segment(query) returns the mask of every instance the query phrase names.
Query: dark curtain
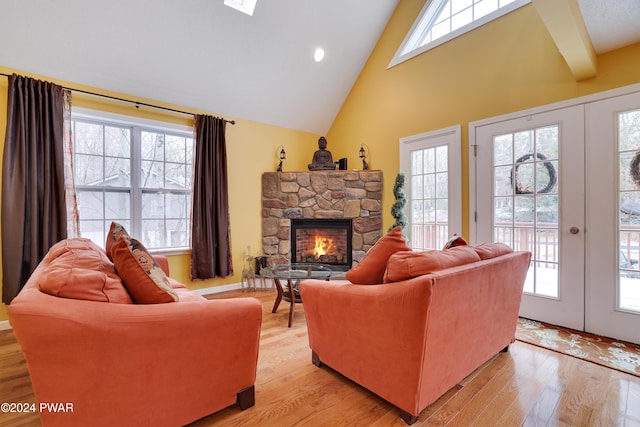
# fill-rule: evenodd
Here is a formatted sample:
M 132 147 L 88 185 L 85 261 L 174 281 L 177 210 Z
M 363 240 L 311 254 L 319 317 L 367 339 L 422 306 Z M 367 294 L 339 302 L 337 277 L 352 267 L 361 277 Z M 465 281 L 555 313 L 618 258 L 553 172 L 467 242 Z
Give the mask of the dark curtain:
M 64 151 L 63 140 L 64 118 L 64 88 L 50 83 L 15 75 L 9 76 L 9 85 L 6 134 L 4 149 L 2 180 L 2 234 L 3 302 L 9 304 L 22 288 L 33 271 L 52 245 L 67 237 L 64 171 Z
M 195 115 L 194 131 L 196 143 L 194 164 L 195 170 L 193 188 L 192 232 L 191 236 L 192 250 L 191 275 L 192 279 L 207 279 L 215 277 L 226 277 L 233 274 L 233 269 L 230 238 L 225 130 L 226 123 L 224 119 L 201 115 Z

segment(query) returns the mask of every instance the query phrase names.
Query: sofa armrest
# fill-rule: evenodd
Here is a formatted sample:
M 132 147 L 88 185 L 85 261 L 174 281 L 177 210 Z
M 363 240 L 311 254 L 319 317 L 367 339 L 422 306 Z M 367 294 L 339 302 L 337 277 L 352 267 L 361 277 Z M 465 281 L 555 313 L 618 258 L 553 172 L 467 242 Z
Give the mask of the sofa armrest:
M 151 305 L 117 304 L 72 300 L 50 296 L 32 288 L 14 300 L 8 309 L 10 321 L 27 360 L 35 393 L 40 402 L 71 402 L 74 406 L 74 424 L 83 424 L 77 420 L 100 420 L 101 425 L 118 425 L 121 420 L 137 420 L 146 425 L 185 424 L 235 403 L 237 393 L 252 386 L 255 382 L 262 309 L 260 301 L 250 298 L 192 301 Z M 69 421 L 59 414 L 53 414 L 55 424 Z M 184 414 L 190 414 L 188 419 L 175 418 Z
M 425 331 L 431 294 L 431 280 L 427 275 L 405 281 L 382 285 L 360 285 L 328 282 L 319 280 L 306 280 L 301 283 L 300 289 L 307 322 L 310 347 L 324 363 L 399 407 L 406 408 L 405 401 L 410 401 L 419 381 L 425 342 Z

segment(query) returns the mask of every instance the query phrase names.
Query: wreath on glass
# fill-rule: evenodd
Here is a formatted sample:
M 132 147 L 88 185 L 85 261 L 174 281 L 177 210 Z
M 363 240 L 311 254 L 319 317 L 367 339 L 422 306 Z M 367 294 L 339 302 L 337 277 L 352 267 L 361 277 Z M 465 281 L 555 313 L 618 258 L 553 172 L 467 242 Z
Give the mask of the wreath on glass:
M 631 176 L 636 186 L 640 187 L 640 172 L 639 168 L 640 164 L 640 151 L 637 151 L 634 156 L 631 162 L 629 167 Z
M 516 194 L 533 194 L 533 191 L 529 190 L 520 183 L 518 176 L 518 170 L 521 165 L 534 157 L 533 152 L 520 157 L 516 160 L 515 165 L 512 169 L 511 174 L 511 185 L 515 185 L 515 190 Z M 543 165 L 546 169 L 548 173 L 548 181 L 545 187 L 535 192 L 539 194 L 550 192 L 557 182 L 557 174 L 552 162 L 548 161 L 546 156 L 541 153 L 536 153 L 535 157 L 544 162 Z M 638 173 L 639 178 L 640 180 L 640 173 Z M 640 158 L 637 162 L 640 163 Z

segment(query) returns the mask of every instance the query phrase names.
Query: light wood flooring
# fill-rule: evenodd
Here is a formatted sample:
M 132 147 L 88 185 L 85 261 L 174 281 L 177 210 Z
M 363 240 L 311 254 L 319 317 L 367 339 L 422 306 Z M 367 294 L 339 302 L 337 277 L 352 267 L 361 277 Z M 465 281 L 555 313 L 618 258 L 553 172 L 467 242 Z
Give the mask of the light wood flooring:
M 415 426 L 449 425 L 458 426 L 640 426 L 640 378 L 517 341 L 507 351 L 496 356 L 422 412 Z M 233 291 L 210 297 L 223 298 L 246 296 L 256 297 L 263 302 L 263 318 L 256 384 L 256 405 L 244 411 L 232 407 L 196 422 L 192 426 L 403 426 L 397 408 L 325 366 L 318 368 L 311 364 L 311 352 L 308 346 L 303 306 L 297 304 L 292 328 L 287 328 L 288 303 L 283 302 L 275 315 L 271 313 L 275 292 L 262 291 L 248 292 Z M 0 402 L 35 402 L 24 358 L 11 331 L 0 331 Z M 0 414 L 0 426 L 40 426 L 37 414 Z

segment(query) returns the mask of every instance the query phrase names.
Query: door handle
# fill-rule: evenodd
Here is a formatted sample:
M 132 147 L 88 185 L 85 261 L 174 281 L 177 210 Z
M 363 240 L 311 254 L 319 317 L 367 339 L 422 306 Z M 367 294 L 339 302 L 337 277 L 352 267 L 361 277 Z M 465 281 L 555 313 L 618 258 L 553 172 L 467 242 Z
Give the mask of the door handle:
M 574 234 L 578 234 L 580 230 L 578 227 L 572 226 L 569 230 L 570 233 L 576 235 Z

